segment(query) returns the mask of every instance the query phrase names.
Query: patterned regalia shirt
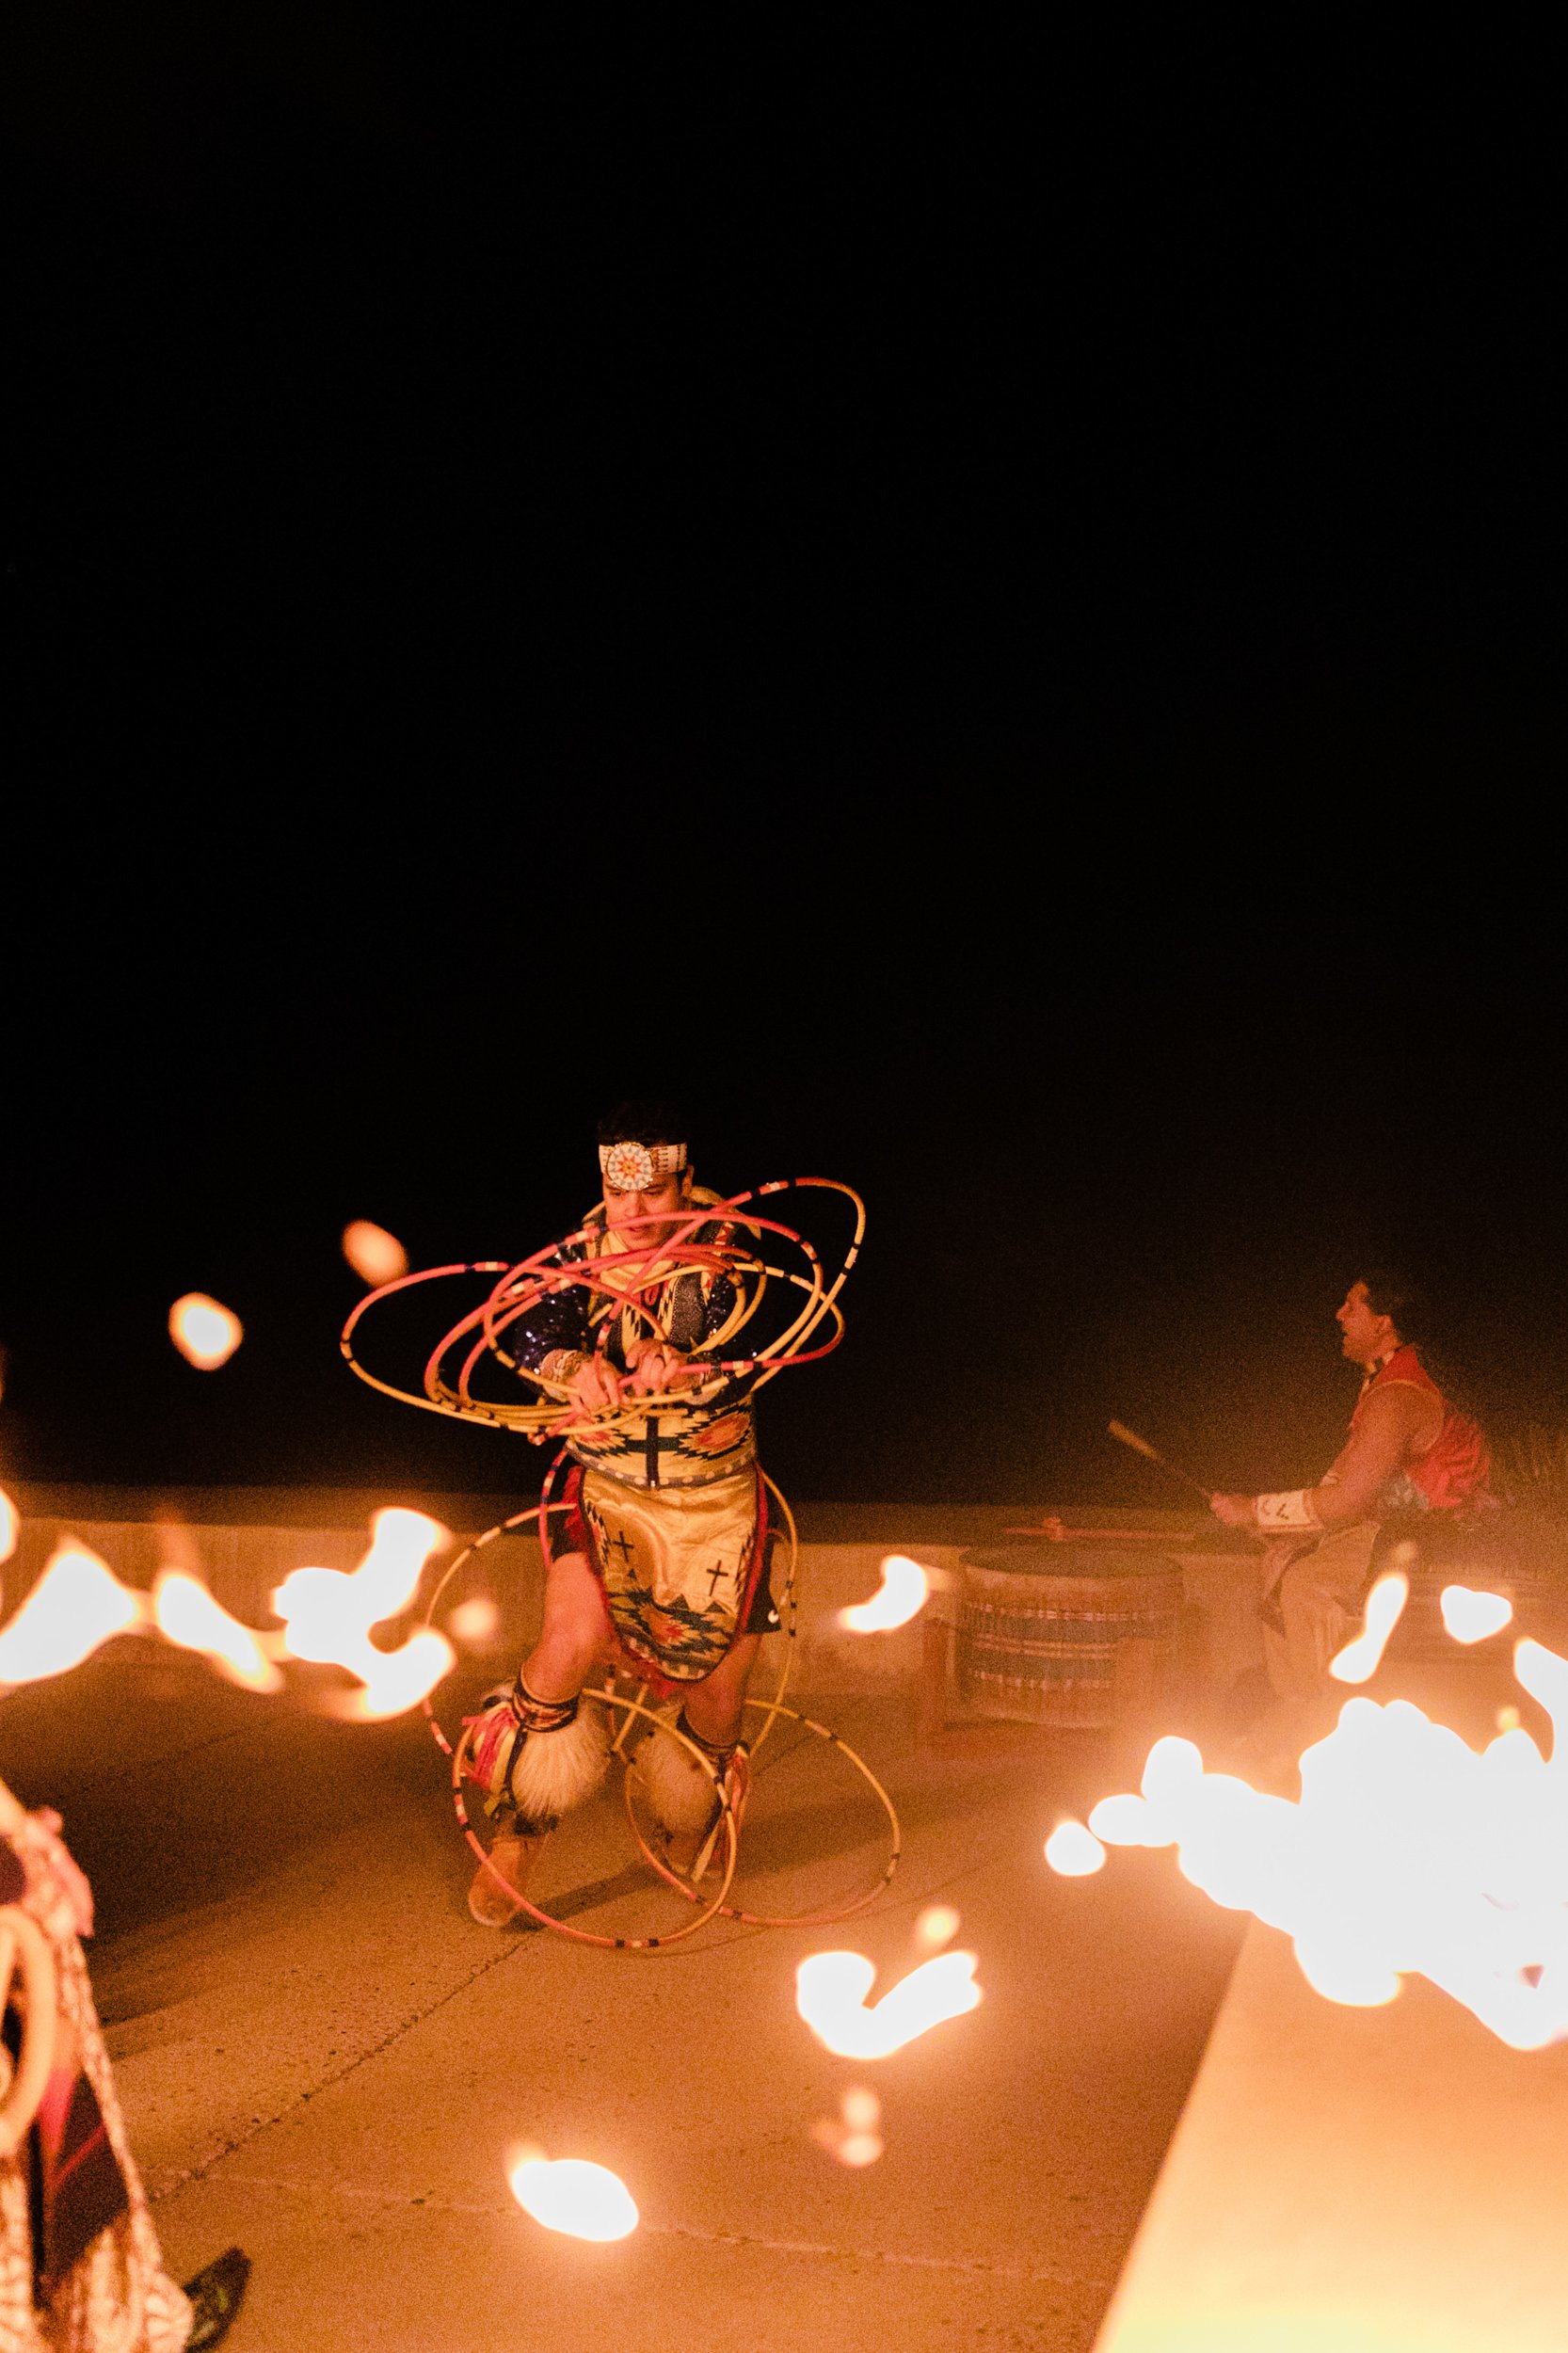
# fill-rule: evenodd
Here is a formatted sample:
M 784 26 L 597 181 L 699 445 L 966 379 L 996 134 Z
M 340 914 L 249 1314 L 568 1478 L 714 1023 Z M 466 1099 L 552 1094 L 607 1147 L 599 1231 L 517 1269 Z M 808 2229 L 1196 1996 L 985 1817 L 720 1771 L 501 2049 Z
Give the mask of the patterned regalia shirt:
M 557 1380 L 569 1377 L 575 1358 L 591 1354 L 603 1333 L 603 1353 L 617 1370 L 625 1371 L 627 1344 L 649 1334 L 648 1313 L 667 1339 L 693 1362 L 747 1352 L 746 1337 L 726 1348 L 745 1305 L 743 1276 L 692 1270 L 639 1286 L 636 1295 L 643 1313 L 626 1304 L 626 1288 L 614 1285 L 616 1246 L 600 1207 L 589 1216 L 590 1237 L 559 1250 L 555 1264 L 603 1263 L 605 1289 L 576 1283 L 540 1299 L 525 1317 L 508 1328 L 504 1340 L 521 1369 Z M 755 1376 L 750 1372 L 731 1378 L 705 1403 L 670 1408 L 654 1395 L 636 1420 L 613 1432 L 571 1433 L 566 1441 L 574 1460 L 629 1485 L 643 1488 L 692 1488 L 728 1477 L 756 1460 L 752 1388 Z M 723 1246 L 735 1233 L 732 1221 L 711 1221 L 689 1237 L 698 1247 Z M 694 1186 L 692 1198 L 697 1203 L 717 1198 Z

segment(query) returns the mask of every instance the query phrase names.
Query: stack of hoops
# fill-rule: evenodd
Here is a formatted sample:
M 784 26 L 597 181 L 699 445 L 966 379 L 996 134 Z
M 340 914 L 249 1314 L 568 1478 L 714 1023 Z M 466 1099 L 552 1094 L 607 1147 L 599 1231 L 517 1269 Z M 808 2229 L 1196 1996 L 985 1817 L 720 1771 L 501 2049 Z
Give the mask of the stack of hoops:
M 831 1178 L 775 1181 L 680 1213 L 618 1225 L 615 1258 L 592 1255 L 604 1230 L 592 1221 L 523 1260 L 461 1262 L 409 1273 L 371 1291 L 356 1305 L 342 1333 L 342 1352 L 354 1372 L 379 1393 L 425 1410 L 522 1433 L 536 1444 L 578 1433 L 601 1441 L 647 1417 L 647 1397 L 588 1414 L 575 1404 L 568 1385 L 520 1365 L 506 1346 L 506 1333 L 544 1299 L 575 1285 L 588 1289 L 597 1353 L 602 1355 L 617 1313 L 630 1307 L 660 1337 L 651 1300 L 686 1273 L 732 1279 L 736 1304 L 720 1330 L 708 1339 L 690 1385 L 658 1393 L 660 1418 L 711 1412 L 716 1397 L 743 1376 L 751 1393 L 790 1366 L 817 1361 L 837 1347 L 845 1328 L 838 1298 L 858 1254 L 865 1225 L 864 1205 L 853 1189 Z M 626 1815 L 643 1861 L 695 1909 L 693 1918 L 664 1936 L 613 1936 L 574 1927 L 528 1900 L 491 1864 L 491 1871 L 530 1919 L 570 1939 L 606 1950 L 650 1954 L 678 1945 L 718 1917 L 763 1928 L 826 1925 L 866 1910 L 893 1878 L 901 1851 L 901 1828 L 889 1795 L 862 1757 L 830 1729 L 785 1704 L 797 1629 L 797 1535 L 790 1507 L 774 1481 L 764 1481 L 778 1508 L 787 1541 L 779 1609 L 786 1639 L 783 1668 L 773 1698 L 744 1702 L 762 1721 L 747 1744 L 753 1757 L 782 1717 L 840 1753 L 864 1779 L 887 1814 L 888 1857 L 873 1884 L 836 1909 L 784 1915 L 754 1912 L 729 1900 L 740 1855 L 737 1830 L 722 1778 L 694 1742 L 648 1705 L 648 1686 L 622 1694 L 616 1675 L 582 1696 L 620 1719 L 612 1750 L 621 1760 Z M 707 1897 L 654 1851 L 637 1815 L 630 1735 L 639 1720 L 655 1722 L 688 1750 L 712 1780 L 723 1854 L 716 1893 Z M 396 1386 L 367 1369 L 355 1352 L 356 1334 L 372 1308 L 419 1286 L 477 1276 L 494 1277 L 484 1298 L 448 1329 L 427 1356 L 421 1393 Z M 813 1188 L 839 1193 L 854 1208 L 854 1235 L 830 1278 L 815 1247 L 802 1234 L 751 1205 Z M 535 1526 L 549 1572 L 551 1515 L 567 1508 L 552 1493 L 568 1451 L 563 1444 L 547 1471 L 540 1501 L 486 1530 L 456 1554 L 430 1595 L 425 1624 L 467 1564 L 498 1537 Z M 450 1739 L 428 1699 L 422 1704 L 433 1737 L 450 1763 L 454 1806 L 463 1836 L 479 1860 L 488 1860 L 467 1813 L 462 1785 L 470 1726 Z M 540 1394 L 522 1401 L 475 1392 L 492 1361 Z M 783 1327 L 745 1354 L 737 1344 L 756 1329 L 764 1300 L 783 1293 Z M 630 1239 L 637 1225 L 660 1229 L 645 1243 Z M 774 1262 L 793 1251 L 795 1265 Z

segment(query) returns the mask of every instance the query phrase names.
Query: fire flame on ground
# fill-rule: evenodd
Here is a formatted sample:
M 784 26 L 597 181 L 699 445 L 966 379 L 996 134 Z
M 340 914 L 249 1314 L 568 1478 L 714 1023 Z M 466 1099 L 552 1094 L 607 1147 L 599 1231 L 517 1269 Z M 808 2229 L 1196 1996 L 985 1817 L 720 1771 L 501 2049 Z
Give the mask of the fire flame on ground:
M 924 1606 L 930 1592 L 931 1574 L 913 1559 L 896 1554 L 885 1557 L 881 1564 L 882 1581 L 877 1593 L 869 1600 L 840 1610 L 840 1622 L 852 1632 L 866 1633 L 892 1630 L 911 1621 Z
M 913 1937 L 917 1945 L 929 1952 L 936 1952 L 951 1943 L 960 1925 L 960 1915 L 954 1908 L 943 1903 L 923 1908 L 913 1924 Z
M 1455 1640 L 1466 1645 L 1488 1638 L 1511 1622 L 1513 1613 L 1512 1603 L 1505 1597 L 1451 1584 L 1441 1592 L 1440 1606 L 1447 1632 Z
M 284 1656 L 342 1666 L 360 1678 L 360 1690 L 324 1704 L 353 1721 L 375 1721 L 403 1712 L 427 1695 L 454 1663 L 455 1654 L 444 1637 L 430 1628 L 412 1635 L 394 1651 L 379 1651 L 370 1640 L 371 1627 L 400 1613 L 413 1596 L 424 1562 L 448 1539 L 446 1530 L 424 1513 L 392 1507 L 373 1515 L 371 1548 L 352 1575 L 312 1566 L 295 1570 L 272 1596 L 282 1632 L 257 1632 L 232 1616 L 196 1577 L 174 1568 L 162 1570 L 150 1594 L 125 1587 L 88 1546 L 69 1537 L 56 1547 L 37 1585 L 0 1633 L 0 1689 L 40 1680 L 75 1668 L 116 1634 L 138 1628 L 206 1656 L 228 1678 L 261 1692 L 278 1690 L 284 1681 L 278 1663 Z
M 842 2165 L 853 2169 L 862 2169 L 877 2161 L 885 2153 L 885 2143 L 879 2129 L 882 2119 L 882 2105 L 875 2092 L 865 2087 L 851 2087 L 841 2095 L 840 2119 L 824 2118 L 813 2128 L 813 2138 Z
M 869 2009 L 865 2003 L 877 1974 L 872 1961 L 855 1951 L 831 1951 L 811 1955 L 799 1963 L 796 1974 L 796 2005 L 800 2015 L 827 2048 L 839 2056 L 863 2060 L 884 2058 L 935 2025 L 976 2009 L 983 1990 L 972 1980 L 977 1960 L 971 1951 L 948 1951 L 917 1966 Z
M 1383 1654 L 1408 1600 L 1409 1579 L 1400 1570 L 1383 1574 L 1373 1584 L 1365 1603 L 1363 1632 L 1338 1653 L 1331 1662 L 1329 1672 L 1336 1679 L 1352 1685 L 1369 1680 L 1382 1660 Z
M 549 2230 L 591 2241 L 609 2242 L 624 2238 L 636 2229 L 640 2218 L 636 2204 L 616 2173 L 594 2162 L 576 2159 L 548 2160 L 540 2150 L 530 2148 L 520 2153 L 508 2169 L 508 2184 L 519 2204 L 536 2221 Z
M 1514 1675 L 1553 1721 L 1551 1760 L 1516 1722 L 1479 1752 L 1408 1701 L 1347 1700 L 1335 1731 L 1302 1755 L 1299 1802 L 1260 1792 L 1232 1774 L 1207 1772 L 1199 1750 L 1185 1738 L 1162 1737 L 1148 1753 L 1140 1791 L 1104 1798 L 1087 1823 L 1060 1825 L 1046 1850 L 1053 1867 L 1081 1874 L 1097 1867 L 1096 1846 L 1175 1846 L 1182 1873 L 1221 1906 L 1245 1911 L 1291 1936 L 1302 1971 L 1319 1993 L 1339 2003 L 1371 2007 L 1395 1998 L 1404 1974 L 1427 1976 L 1512 2048 L 1533 2051 L 1568 2038 L 1568 1659 L 1528 1638 L 1514 1646 Z M 1443 1596 L 1445 1619 L 1463 1640 L 1479 1640 L 1512 1616 L 1506 1599 L 1451 1586 Z M 1365 1633 L 1335 1661 L 1342 1679 L 1363 1679 L 1368 1641 L 1380 1653 L 1404 1599 L 1386 1591 Z

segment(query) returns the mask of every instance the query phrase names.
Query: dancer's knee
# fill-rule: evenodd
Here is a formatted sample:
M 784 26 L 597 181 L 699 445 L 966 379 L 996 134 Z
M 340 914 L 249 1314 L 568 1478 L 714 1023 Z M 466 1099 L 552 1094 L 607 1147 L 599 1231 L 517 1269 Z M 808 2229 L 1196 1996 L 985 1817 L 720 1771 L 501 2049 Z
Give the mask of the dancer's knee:
M 565 1691 L 543 1688 L 563 1675 L 582 1680 L 607 1652 L 607 1629 L 600 1591 L 590 1568 L 580 1555 L 567 1555 L 552 1562 L 546 1590 L 544 1614 L 540 1634 L 525 1666 L 525 1681 L 542 1696 L 565 1697 Z

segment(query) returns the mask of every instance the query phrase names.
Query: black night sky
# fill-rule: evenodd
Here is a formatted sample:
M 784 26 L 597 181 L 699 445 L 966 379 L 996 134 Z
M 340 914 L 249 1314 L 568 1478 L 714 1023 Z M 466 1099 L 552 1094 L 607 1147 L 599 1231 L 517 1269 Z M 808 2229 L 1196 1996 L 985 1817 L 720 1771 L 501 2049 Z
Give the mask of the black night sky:
M 10 81 L 9 215 L 19 227 L 6 570 L 14 760 L 4 867 L 4 1477 L 49 1481 L 527 1488 L 540 1464 L 516 1441 L 398 1412 L 351 1382 L 335 1334 L 359 1289 L 336 1245 L 351 1216 L 391 1226 L 417 1262 L 521 1254 L 574 1222 L 593 1193 L 593 1115 L 625 1091 L 675 1090 L 691 1107 L 698 1174 L 724 1188 L 817 1170 L 854 1181 L 871 1210 L 842 1353 L 773 1385 L 762 1428 L 770 1468 L 807 1499 L 1174 1502 L 1102 1433 L 1115 1413 L 1226 1485 L 1289 1484 L 1320 1467 L 1351 1402 L 1331 1311 L 1368 1253 L 1418 1262 L 1448 1353 L 1498 1428 L 1568 1417 L 1560 836 L 1562 569 L 1543 492 L 1552 310 L 1539 279 L 1531 151 L 1495 92 L 1398 107 L 1331 55 L 1205 55 L 1109 28 L 1101 53 L 1001 52 L 996 27 L 968 27 L 963 51 L 817 55 L 821 28 L 712 28 L 677 56 L 667 25 L 580 27 L 572 56 L 328 5 L 40 20 Z M 192 1372 L 166 1338 L 168 1301 L 200 1288 L 234 1307 L 248 1339 L 219 1375 Z

